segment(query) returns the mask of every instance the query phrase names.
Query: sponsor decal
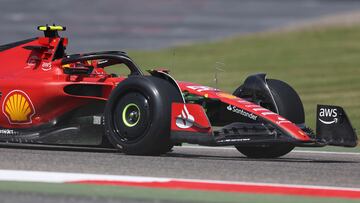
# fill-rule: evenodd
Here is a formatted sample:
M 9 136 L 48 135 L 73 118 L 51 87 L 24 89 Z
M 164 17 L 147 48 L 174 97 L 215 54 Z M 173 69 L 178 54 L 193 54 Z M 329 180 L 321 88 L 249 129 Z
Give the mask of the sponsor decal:
M 286 120 L 286 119 L 279 116 L 277 116 L 277 120 L 276 122 L 277 124 L 288 123 L 292 123 L 290 121 Z
M 10 124 L 29 124 L 32 122 L 31 118 L 35 113 L 35 109 L 28 95 L 24 92 L 20 90 L 14 90 L 9 93 L 6 96 L 2 105 L 2 110 L 4 114 L 7 118 Z
M 12 129 L 0 129 L 0 136 L 10 136 L 17 135 L 21 134 L 19 132 Z
M 47 71 L 51 70 L 52 66 L 52 63 L 50 62 L 43 62 L 41 66 L 42 68 L 42 70 Z
M 248 112 L 236 107 L 237 106 L 229 105 L 227 106 L 227 110 L 228 110 L 232 112 L 236 113 L 248 118 L 253 120 L 257 120 L 257 117 L 259 117 L 253 114 Z
M 235 96 L 230 94 L 221 92 L 222 93 L 216 93 L 217 96 L 230 99 L 237 99 L 239 98 Z
M 93 124 L 96 125 L 102 125 L 102 117 L 100 116 L 93 116 Z
M 251 110 L 258 112 L 262 115 L 266 116 L 271 115 L 275 115 L 276 117 L 276 121 L 275 119 L 276 124 L 280 124 L 291 123 L 290 121 L 280 116 L 276 113 L 272 112 L 269 110 L 258 105 L 254 104 L 245 105 L 245 107 L 251 108 Z M 257 116 L 258 117 L 256 114 L 250 113 L 246 111 L 236 107 L 237 106 L 228 105 L 227 108 L 227 110 L 240 114 L 253 120 L 257 120 Z
M 35 55 L 32 55 L 28 58 L 27 62 L 27 66 L 26 64 L 25 68 L 33 68 L 38 65 L 38 64 L 40 60 L 40 59 L 39 57 Z
M 268 115 L 278 115 L 276 113 L 269 111 L 267 112 L 262 112 L 261 114 L 265 116 Z
M 320 108 L 319 114 L 319 118 L 318 118 L 321 123 L 328 125 L 333 124 L 338 122 L 338 117 L 337 119 L 338 114 L 337 110 L 339 109 L 333 108 Z
M 261 107 L 259 108 L 253 108 L 254 111 L 269 111 L 269 110 Z
M 211 87 L 205 86 L 187 86 L 187 88 L 194 90 L 198 92 L 209 91 L 217 91 L 219 90 Z
M 228 139 L 216 141 L 219 143 L 235 142 L 241 142 L 250 141 L 250 138 L 236 138 L 232 139 Z
M 191 115 L 186 107 L 186 105 L 185 104 L 183 109 L 180 115 L 177 116 L 176 121 L 176 126 L 180 128 L 184 129 L 192 127 L 195 121 L 194 116 Z

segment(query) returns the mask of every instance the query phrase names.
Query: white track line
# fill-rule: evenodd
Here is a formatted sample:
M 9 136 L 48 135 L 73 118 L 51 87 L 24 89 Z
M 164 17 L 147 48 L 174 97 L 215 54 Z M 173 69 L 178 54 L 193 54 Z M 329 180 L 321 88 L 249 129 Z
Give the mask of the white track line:
M 360 153 L 354 152 L 342 152 L 324 151 L 320 151 L 302 150 L 295 150 L 291 152 L 294 153 L 301 153 L 318 154 L 326 154 L 343 155 L 356 155 L 360 156 Z M 224 150 L 237 150 L 233 147 L 216 147 L 198 146 L 182 146 L 177 148 L 181 148 L 196 149 L 211 150 L 215 150 L 219 149 Z
M 38 182 L 57 183 L 61 183 L 73 181 L 90 180 L 120 181 L 141 182 L 163 182 L 170 181 L 170 179 L 166 178 L 145 177 L 137 176 L 130 176 L 108 175 L 93 174 L 77 173 L 53 172 L 41 171 L 36 171 L 14 170 L 0 170 L 0 181 L 10 181 L 33 182 Z

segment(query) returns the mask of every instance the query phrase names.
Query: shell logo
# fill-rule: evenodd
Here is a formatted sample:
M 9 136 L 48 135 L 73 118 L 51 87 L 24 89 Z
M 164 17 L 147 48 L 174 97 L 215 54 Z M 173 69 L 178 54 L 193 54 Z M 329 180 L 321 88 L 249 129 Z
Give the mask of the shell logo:
M 35 114 L 35 110 L 33 105 L 30 99 L 26 93 L 20 90 L 12 90 L 5 98 L 2 106 L 2 110 L 5 115 L 8 119 L 10 124 L 29 124 L 33 121 L 31 119 L 34 114 Z

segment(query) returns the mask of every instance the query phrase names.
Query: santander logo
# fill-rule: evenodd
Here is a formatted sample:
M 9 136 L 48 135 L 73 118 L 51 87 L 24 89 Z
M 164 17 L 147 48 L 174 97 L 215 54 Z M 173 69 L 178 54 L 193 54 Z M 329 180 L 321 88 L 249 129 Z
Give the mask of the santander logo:
M 177 116 L 176 121 L 176 126 L 183 129 L 189 128 L 193 126 L 194 120 L 195 122 L 194 116 L 191 115 L 188 110 L 185 104 L 184 107 L 180 114 Z

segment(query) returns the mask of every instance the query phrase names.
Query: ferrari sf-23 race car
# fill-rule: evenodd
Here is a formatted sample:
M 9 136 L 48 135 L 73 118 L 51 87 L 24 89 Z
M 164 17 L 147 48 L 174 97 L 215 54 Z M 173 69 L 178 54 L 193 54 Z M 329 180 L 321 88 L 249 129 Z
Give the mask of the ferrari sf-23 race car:
M 97 147 L 118 149 L 126 154 L 145 155 L 159 155 L 170 151 L 174 145 L 189 143 L 210 146 L 235 146 L 244 156 L 256 158 L 271 158 L 283 156 L 288 153 L 295 147 L 321 147 L 327 145 L 353 147 L 357 146 L 357 136 L 344 110 L 340 106 L 317 105 L 316 133 L 305 125 L 305 120 L 303 104 L 295 90 L 282 80 L 267 79 L 265 74 L 250 75 L 231 95 L 218 89 L 189 82 L 177 81 L 164 70 L 150 70 L 145 75 L 141 70 L 124 51 L 107 51 L 68 55 L 65 51 L 69 39 L 59 36 L 58 31 L 64 31 L 65 26 L 38 26 L 39 30 L 44 32 L 44 36 L 25 40 L 0 46 L 0 103 L 1 107 L 0 120 L 0 144 L 7 146 L 34 146 Z M 124 77 L 110 72 L 115 69 L 128 71 Z

